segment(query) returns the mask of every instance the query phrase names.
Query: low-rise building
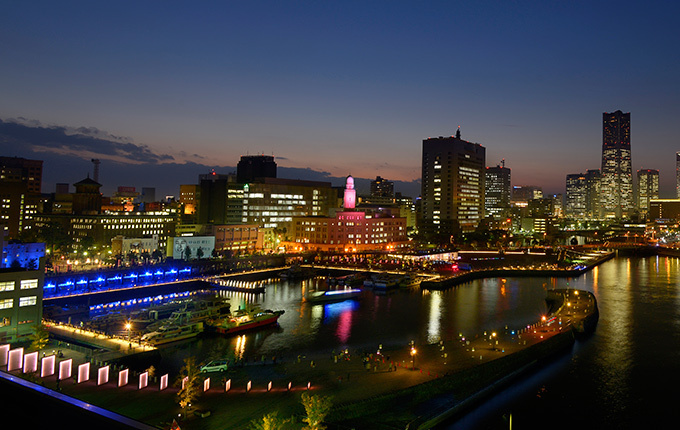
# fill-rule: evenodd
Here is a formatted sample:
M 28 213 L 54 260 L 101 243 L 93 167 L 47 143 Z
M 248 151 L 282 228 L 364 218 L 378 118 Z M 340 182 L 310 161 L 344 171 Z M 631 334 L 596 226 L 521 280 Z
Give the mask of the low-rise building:
M 36 327 L 42 322 L 42 300 L 44 280 L 44 258 L 41 258 L 37 270 L 31 270 L 20 268 L 0 268 L 0 342 L 7 343 L 12 343 L 23 340 L 27 340 L 35 331 Z

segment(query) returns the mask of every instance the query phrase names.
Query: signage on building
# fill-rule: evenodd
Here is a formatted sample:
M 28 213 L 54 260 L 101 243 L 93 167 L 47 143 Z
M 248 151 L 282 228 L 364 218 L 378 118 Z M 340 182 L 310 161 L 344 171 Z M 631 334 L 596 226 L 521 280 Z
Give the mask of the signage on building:
M 188 259 L 207 258 L 211 256 L 215 246 L 215 236 L 186 236 L 184 237 L 174 237 L 172 241 L 172 248 L 169 250 L 168 255 L 176 259 Z

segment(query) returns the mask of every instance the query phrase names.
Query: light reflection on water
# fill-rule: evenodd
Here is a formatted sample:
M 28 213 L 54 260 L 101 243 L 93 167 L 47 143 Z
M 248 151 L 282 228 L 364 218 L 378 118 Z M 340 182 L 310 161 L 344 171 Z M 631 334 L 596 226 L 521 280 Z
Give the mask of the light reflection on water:
M 247 333 L 245 339 L 212 335 L 161 349 L 162 364 L 169 372 L 181 366 L 183 358 L 192 355 L 200 362 L 219 357 L 238 357 L 251 360 L 264 356 L 292 356 L 349 349 L 353 352 L 373 351 L 380 345 L 388 349 L 406 347 L 412 339 L 418 344 L 454 341 L 459 335 L 473 336 L 486 330 L 515 329 L 537 321 L 545 312 L 546 280 L 490 279 L 471 282 L 445 291 L 401 290 L 380 294 L 365 289 L 360 299 L 326 304 L 311 304 L 301 299 L 310 291 L 328 288 L 323 278 L 302 281 L 281 281 L 276 279 L 265 282 L 266 292 L 262 294 L 243 293 L 219 290 L 219 296 L 229 298 L 232 310 L 258 304 L 262 309 L 282 310 L 286 311 L 279 319 L 279 327 L 268 328 L 252 333 Z
M 638 428 L 677 420 L 677 397 L 675 393 L 680 377 L 680 259 L 661 257 L 643 258 L 616 258 L 576 279 L 556 281 L 559 285 L 593 291 L 597 299 L 600 316 L 595 332 L 576 343 L 571 353 L 556 359 L 526 377 L 456 422 L 441 424 L 440 429 L 508 429 L 510 414 L 515 428 L 530 429 L 547 428 Z

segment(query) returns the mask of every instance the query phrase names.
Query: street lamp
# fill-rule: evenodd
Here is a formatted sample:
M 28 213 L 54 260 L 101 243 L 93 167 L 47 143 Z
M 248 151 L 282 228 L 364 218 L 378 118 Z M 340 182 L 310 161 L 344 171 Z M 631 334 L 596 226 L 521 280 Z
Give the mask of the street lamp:
M 127 331 L 127 339 L 129 344 L 129 348 L 131 348 L 131 328 L 132 326 L 130 322 L 129 321 L 125 323 L 125 328 Z
M 417 352 L 417 351 L 414 345 L 412 344 L 410 352 L 410 354 L 412 358 L 412 369 L 415 370 L 415 359 Z

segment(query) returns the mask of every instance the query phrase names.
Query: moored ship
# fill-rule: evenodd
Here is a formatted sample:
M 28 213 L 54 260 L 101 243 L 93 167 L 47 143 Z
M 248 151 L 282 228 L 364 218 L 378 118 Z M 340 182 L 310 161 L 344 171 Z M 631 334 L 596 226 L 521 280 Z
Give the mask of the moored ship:
M 197 322 L 183 325 L 165 325 L 154 331 L 144 334 L 141 338 L 141 342 L 155 346 L 192 338 L 197 336 L 203 332 L 203 322 Z
M 318 303 L 333 302 L 342 301 L 350 299 L 354 299 L 359 298 L 362 291 L 361 289 L 347 289 L 343 290 L 337 290 L 319 291 L 313 292 L 309 294 L 305 297 L 305 301 L 313 303 Z
M 222 334 L 232 334 L 276 324 L 279 317 L 285 312 L 282 310 L 277 311 L 256 309 L 251 310 L 239 309 L 227 318 L 222 319 L 210 327 L 213 331 Z

